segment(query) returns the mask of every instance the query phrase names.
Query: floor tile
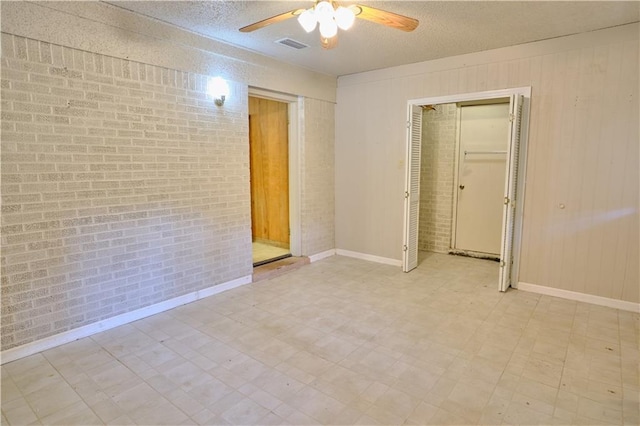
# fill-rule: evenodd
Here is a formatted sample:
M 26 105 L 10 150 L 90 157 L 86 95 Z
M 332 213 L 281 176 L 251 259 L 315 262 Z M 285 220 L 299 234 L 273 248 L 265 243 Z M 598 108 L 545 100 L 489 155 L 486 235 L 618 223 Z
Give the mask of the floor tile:
M 15 425 L 30 424 L 37 421 L 38 417 L 26 400 L 22 398 L 18 398 L 6 403 L 3 402 L 2 407 L 2 411 L 3 415 L 7 420 L 9 424 Z
M 84 402 L 80 401 L 57 412 L 44 417 L 40 420 L 43 425 L 73 425 L 77 424 L 82 425 L 103 425 L 104 423 Z
M 60 381 L 46 386 L 36 391 L 26 395 L 25 398 L 36 414 L 40 418 L 45 417 L 69 406 L 81 400 L 79 396 L 70 385 L 63 381 Z
M 263 407 L 251 399 L 249 398 L 244 398 L 224 412 L 220 415 L 231 424 L 256 424 L 269 413 L 269 410 Z
M 143 404 L 138 406 L 127 414 L 136 424 L 149 425 L 176 425 L 188 419 L 186 415 L 174 405 L 160 397 L 149 399 L 149 400 Z
M 245 286 L 2 365 L 2 424 L 265 424 L 408 424 L 637 424 L 640 416 L 639 390 L 640 314 L 512 290 L 502 294 L 494 289 L 499 269 L 495 262 L 423 252 L 419 267 L 407 275 L 395 267 L 336 255 L 260 282 Z

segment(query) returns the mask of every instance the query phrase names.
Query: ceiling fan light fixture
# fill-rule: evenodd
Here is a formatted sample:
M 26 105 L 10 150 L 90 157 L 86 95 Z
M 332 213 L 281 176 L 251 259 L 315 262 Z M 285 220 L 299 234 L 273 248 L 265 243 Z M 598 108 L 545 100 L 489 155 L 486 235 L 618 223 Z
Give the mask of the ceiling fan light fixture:
M 351 9 L 340 6 L 335 10 L 335 21 L 338 27 L 343 30 L 348 30 L 353 25 L 355 18 L 355 14 Z
M 341 7 L 333 0 L 315 0 L 315 5 L 308 9 L 296 9 L 273 16 L 240 28 L 240 32 L 246 33 L 261 29 L 269 25 L 296 17 L 298 21 L 305 31 L 309 33 L 320 27 L 321 44 L 324 49 L 332 49 L 336 47 L 338 29 L 347 30 L 352 26 L 356 18 L 358 18 L 407 32 L 411 32 L 417 28 L 419 21 L 416 19 L 368 6 L 357 4 L 352 4 L 346 7 Z
M 319 27 L 320 33 L 322 37 L 326 38 L 330 38 L 334 37 L 337 33 L 338 29 L 338 26 L 334 20 L 329 20 L 331 21 L 321 21 Z
M 332 5 L 329 1 L 320 1 L 315 5 L 314 12 L 317 19 L 320 24 L 334 20 L 334 9 Z
M 298 21 L 305 31 L 308 33 L 312 32 L 316 27 L 317 23 L 317 19 L 313 9 L 307 9 L 298 16 Z

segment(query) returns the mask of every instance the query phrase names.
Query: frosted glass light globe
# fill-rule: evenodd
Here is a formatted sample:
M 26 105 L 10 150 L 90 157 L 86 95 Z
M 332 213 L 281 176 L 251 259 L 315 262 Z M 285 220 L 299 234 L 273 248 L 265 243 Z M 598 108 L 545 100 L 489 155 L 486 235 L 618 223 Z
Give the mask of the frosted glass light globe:
M 317 20 L 313 9 L 307 9 L 298 16 L 298 21 L 305 31 L 308 33 L 312 32 L 316 28 Z
M 320 1 L 315 7 L 315 15 L 317 19 L 320 24 L 324 23 L 328 23 L 333 20 L 334 16 L 334 11 L 333 7 L 330 2 L 326 1 Z
M 355 18 L 355 14 L 351 9 L 339 6 L 335 12 L 335 20 L 339 28 L 343 30 L 348 30 L 353 25 Z
M 325 38 L 330 38 L 334 37 L 337 33 L 338 29 L 338 27 L 335 21 L 333 20 L 329 20 L 331 21 L 320 22 L 320 26 L 319 28 L 321 36 Z

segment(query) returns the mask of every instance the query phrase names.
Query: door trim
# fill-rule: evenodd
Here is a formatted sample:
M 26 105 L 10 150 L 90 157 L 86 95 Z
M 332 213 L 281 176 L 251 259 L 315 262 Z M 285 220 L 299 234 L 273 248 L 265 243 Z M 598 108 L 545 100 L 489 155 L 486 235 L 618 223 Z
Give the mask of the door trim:
M 517 184 L 518 185 L 517 192 L 519 194 L 516 201 L 516 213 L 514 229 L 514 242 L 512 252 L 513 261 L 512 272 L 512 279 L 513 287 L 517 289 L 517 283 L 519 280 L 519 273 L 521 250 L 522 225 L 525 190 L 527 155 L 529 116 L 530 112 L 531 86 L 523 87 L 493 90 L 481 92 L 475 92 L 413 99 L 407 100 L 407 107 L 410 109 L 412 105 L 428 105 L 458 103 L 463 102 L 483 101 L 520 95 L 524 97 L 523 113 L 521 127 L 521 136 L 520 147 L 521 151 L 519 161 L 519 170 Z
M 456 136 L 454 152 L 454 172 L 453 199 L 450 247 L 450 252 L 468 254 L 474 257 L 492 259 L 499 258 L 499 253 L 495 254 L 480 252 L 464 249 L 460 249 L 456 247 L 457 239 L 458 202 L 459 194 L 458 190 L 460 177 L 460 165 L 463 161 L 464 156 L 461 151 L 462 108 L 471 106 L 492 105 L 500 104 L 509 105 L 509 98 L 493 98 L 476 102 L 458 102 L 456 106 Z M 505 175 L 506 177 L 508 166 L 508 158 L 505 168 Z M 509 111 L 506 112 L 505 119 L 508 119 Z
M 249 87 L 248 92 L 248 96 L 262 98 L 288 103 L 288 140 L 289 162 L 288 168 L 289 174 L 289 221 L 290 233 L 289 237 L 290 251 L 292 256 L 302 256 L 301 229 L 301 185 L 300 152 L 301 143 L 300 139 L 302 135 L 303 117 L 301 110 L 303 106 L 298 96 L 263 89 L 254 87 Z
M 451 250 L 455 245 L 457 231 L 456 227 L 457 219 L 457 208 L 458 200 L 456 187 L 457 188 L 459 184 L 459 166 L 460 144 L 461 120 L 461 107 L 460 103 L 457 103 L 456 108 L 456 137 L 454 149 L 454 173 L 453 194 L 453 198 L 451 224 L 451 236 L 449 244 Z

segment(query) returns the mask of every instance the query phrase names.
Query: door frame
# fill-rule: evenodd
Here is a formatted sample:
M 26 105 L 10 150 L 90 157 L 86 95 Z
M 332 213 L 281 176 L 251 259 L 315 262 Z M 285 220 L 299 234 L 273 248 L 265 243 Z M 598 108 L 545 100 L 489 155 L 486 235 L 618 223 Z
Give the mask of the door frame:
M 479 101 L 488 101 L 512 96 L 513 95 L 522 95 L 524 99 L 523 112 L 521 126 L 520 149 L 520 154 L 518 164 L 517 191 L 518 195 L 516 202 L 515 214 L 514 235 L 512 251 L 513 264 L 512 269 L 512 287 L 516 288 L 519 278 L 523 213 L 524 204 L 527 157 L 528 135 L 531 94 L 531 86 L 523 87 L 502 89 L 479 92 L 474 92 L 440 96 L 434 96 L 407 100 L 407 107 L 410 112 L 412 105 L 432 105 Z M 410 147 L 410 140 L 404 138 L 408 150 Z M 405 163 L 405 173 L 408 172 L 408 165 Z M 454 155 L 458 155 L 457 148 Z M 406 215 L 404 220 L 407 220 Z
M 458 203 L 458 193 L 457 189 L 459 185 L 459 170 L 461 154 L 460 150 L 461 136 L 461 109 L 466 106 L 481 105 L 490 105 L 498 103 L 509 104 L 509 97 L 502 98 L 493 98 L 480 102 L 457 102 L 456 109 L 456 138 L 454 152 L 454 173 L 453 196 L 453 204 L 450 245 L 453 250 L 456 241 L 457 227 Z M 509 113 L 507 111 L 507 119 Z
M 289 239 L 290 251 L 292 256 L 302 256 L 301 229 L 301 210 L 300 206 L 301 194 L 301 185 L 300 152 L 302 131 L 303 125 L 302 121 L 304 116 L 301 112 L 302 104 L 298 96 L 272 91 L 255 87 L 249 87 L 248 92 L 248 96 L 283 102 L 288 104 L 288 149 L 289 197 Z

